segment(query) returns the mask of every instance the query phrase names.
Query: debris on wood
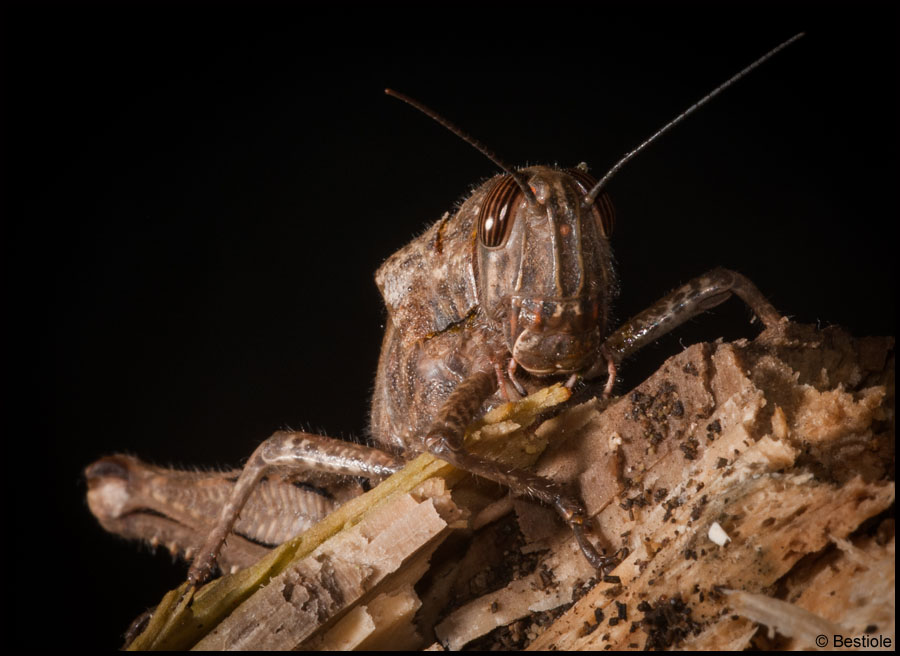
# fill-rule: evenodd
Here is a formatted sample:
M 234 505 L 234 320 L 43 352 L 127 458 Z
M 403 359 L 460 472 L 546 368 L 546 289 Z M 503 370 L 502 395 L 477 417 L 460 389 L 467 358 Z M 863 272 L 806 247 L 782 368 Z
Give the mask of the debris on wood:
M 538 570 L 514 580 L 501 589 L 479 597 L 451 613 L 434 628 L 437 636 L 450 650 L 458 650 L 475 638 L 482 636 L 494 629 L 535 613 L 551 610 L 573 602 L 573 590 L 571 581 L 589 579 L 595 572 L 574 544 L 568 544 L 550 545 L 550 553 Z
M 783 601 L 766 596 L 737 591 L 728 599 L 736 613 L 768 627 L 767 637 L 771 640 L 775 631 L 781 636 L 778 643 L 781 648 L 793 650 L 822 648 L 815 638 L 824 634 L 829 640 L 825 647 L 835 648 L 830 642 L 834 635 L 871 639 L 867 644 L 858 644 L 857 648 L 888 647 L 876 642 L 878 635 L 893 638 L 895 581 L 894 576 L 895 548 L 894 520 L 890 518 L 882 521 L 873 532 L 855 536 L 851 539 L 833 538 L 833 544 L 815 556 L 803 559 L 779 585 Z M 817 626 L 831 626 L 830 632 L 815 631 Z
M 806 613 L 851 632 L 873 627 L 893 640 L 893 521 L 879 553 L 852 568 L 842 556 L 843 567 L 830 571 L 825 585 L 821 571 L 809 567 L 810 559 L 824 558 L 839 545 L 871 544 L 878 523 L 869 521 L 889 513 L 894 501 L 894 418 L 893 339 L 886 338 L 853 339 L 838 327 L 817 331 L 812 327 L 783 323 L 751 342 L 694 346 L 666 362 L 654 376 L 592 420 L 597 424 L 573 449 L 576 455 L 547 453 L 542 466 L 579 460 L 598 464 L 610 459 L 609 434 L 618 434 L 619 487 L 614 496 L 586 487 L 597 464 L 577 474 L 585 500 L 596 515 L 594 524 L 614 549 L 626 548 L 630 554 L 613 572 L 618 581 L 598 583 L 528 646 L 535 649 L 722 649 L 806 647 L 807 632 L 797 627 L 812 626 Z M 773 627 L 782 635 L 764 642 L 767 631 L 754 624 L 780 612 L 752 615 L 744 601 L 762 598 L 795 605 L 799 610 Z M 891 584 L 863 590 L 862 572 Z M 843 588 L 841 603 L 832 604 L 821 590 Z
M 894 339 L 853 338 L 837 326 L 824 329 L 784 322 L 752 340 L 696 345 L 669 359 L 642 385 L 611 402 L 589 401 L 548 418 L 547 410 L 560 400 L 552 388 L 539 399 L 500 408 L 477 424 L 469 445 L 513 466 L 528 467 L 580 493 L 591 518 L 591 538 L 601 552 L 619 554 L 622 562 L 606 577 L 589 567 L 572 536 L 553 511 L 525 498 L 512 500 L 494 484 L 463 477 L 450 466 L 423 455 L 370 492 L 347 502 L 311 529 L 265 556 L 263 562 L 195 592 L 171 592 L 135 645 L 141 647 L 356 649 L 474 648 L 485 649 L 807 649 L 824 630 L 894 639 Z

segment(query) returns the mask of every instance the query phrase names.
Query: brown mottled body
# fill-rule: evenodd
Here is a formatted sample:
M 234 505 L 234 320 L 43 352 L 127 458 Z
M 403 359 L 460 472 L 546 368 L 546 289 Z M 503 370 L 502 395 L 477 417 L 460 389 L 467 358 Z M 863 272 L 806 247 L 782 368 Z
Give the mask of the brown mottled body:
M 490 348 L 498 336 L 486 326 L 472 330 L 480 320 L 474 316 L 445 331 L 407 346 L 393 323 L 387 325 L 372 404 L 371 433 L 374 440 L 391 452 L 412 455 L 424 450 L 422 437 L 432 424 L 437 412 L 460 383 L 479 371 L 491 371 Z M 503 401 L 497 393 L 484 402 L 489 408 Z
M 259 523 L 247 503 L 264 478 L 274 475 L 320 484 L 324 475 L 359 476 L 378 481 L 398 469 L 407 458 L 426 450 L 468 472 L 497 481 L 518 495 L 532 496 L 553 507 L 571 527 L 586 557 L 598 568 L 608 568 L 614 560 L 599 555 L 584 534 L 585 515 L 580 502 L 555 483 L 525 471 L 499 469 L 493 462 L 466 452 L 462 441 L 466 425 L 482 413 L 520 392 L 531 392 L 559 378 L 608 376 L 606 394 L 610 393 L 619 361 L 696 314 L 738 294 L 768 326 L 781 317 L 749 280 L 734 272 L 718 268 L 682 286 L 607 336 L 607 316 L 617 288 L 608 236 L 613 224 L 612 207 L 605 194 L 588 206 L 583 202 L 594 181 L 583 168 L 564 169 L 536 166 L 518 171 L 522 183 L 509 174 L 494 177 L 476 189 L 453 216 L 447 215 L 383 263 L 375 276 L 389 312 L 372 404 L 370 434 L 379 449 L 300 432 L 280 431 L 259 445 L 231 489 L 191 567 L 188 578 L 197 584 L 210 576 L 226 537 L 235 528 L 240 512 L 245 525 Z M 112 490 L 117 473 L 97 464 L 87 471 L 93 490 Z M 149 509 L 177 523 L 176 515 L 159 504 Z M 165 521 L 144 515 L 144 533 Z M 111 516 L 94 510 L 105 524 L 118 532 Z
M 528 392 L 548 384 L 545 375 L 568 375 L 596 361 L 615 284 L 611 252 L 601 222 L 611 223 L 611 217 L 579 206 L 587 185 L 572 175 L 586 176 L 579 170 L 564 171 L 538 166 L 521 171 L 537 191 L 539 211 L 531 211 L 523 198 L 508 212 L 513 217 L 507 238 L 497 246 L 485 247 L 477 235 L 491 192 L 504 183 L 507 176 L 498 176 L 479 187 L 451 218 L 447 215 L 386 261 L 375 275 L 390 315 L 382 347 L 372 406 L 371 433 L 374 440 L 392 451 L 415 452 L 423 451 L 423 437 L 455 387 L 475 373 L 504 370 L 518 347 L 514 361 L 536 375 L 522 374 L 516 380 Z M 508 385 L 484 399 L 484 411 L 508 399 Z M 552 367 L 542 366 L 545 359 L 554 362 Z M 563 351 L 546 355 L 548 348 Z
M 385 301 L 389 315 L 381 351 L 372 403 L 370 434 L 375 442 L 395 453 L 414 453 L 422 450 L 422 438 L 440 406 L 459 383 L 470 375 L 497 351 L 502 339 L 477 315 L 478 301 L 473 263 L 476 215 L 472 210 L 482 202 L 485 191 L 483 187 L 475 192 L 455 215 L 446 214 L 417 238 L 388 258 L 375 274 L 375 279 Z

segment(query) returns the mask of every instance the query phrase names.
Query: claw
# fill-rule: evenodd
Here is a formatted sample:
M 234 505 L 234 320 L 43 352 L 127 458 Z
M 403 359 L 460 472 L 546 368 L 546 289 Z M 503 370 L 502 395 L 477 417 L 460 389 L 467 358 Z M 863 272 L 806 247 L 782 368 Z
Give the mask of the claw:
M 586 536 L 584 529 L 588 523 L 582 516 L 575 516 L 570 523 L 571 528 L 578 544 L 583 554 L 588 561 L 594 568 L 600 570 L 604 577 L 616 568 L 628 554 L 628 550 L 624 547 L 611 556 L 600 555 L 596 549 Z
M 617 566 L 619 561 L 615 555 L 611 557 L 601 556 L 596 550 L 584 533 L 583 527 L 580 523 L 570 525 L 574 534 L 577 542 L 583 554 L 591 565 L 596 569 L 601 570 L 604 575 L 608 574 L 611 571 Z
M 581 507 L 563 496 L 557 498 L 554 504 L 556 510 L 570 527 L 583 554 L 590 564 L 596 569 L 601 570 L 604 575 L 613 570 L 621 560 L 619 556 L 620 552 L 611 557 L 600 555 L 585 534 L 585 528 L 589 528 L 590 523 Z
M 617 372 L 617 368 L 613 358 L 605 344 L 600 348 L 601 355 L 607 360 L 607 366 L 608 378 L 603 393 L 603 398 L 606 399 L 610 398 L 616 380 Z
M 527 392 L 520 382 L 516 379 L 515 374 L 517 368 L 517 364 L 514 358 L 510 358 L 507 369 L 507 376 L 514 386 L 519 394 L 523 397 L 527 396 Z
M 215 565 L 215 555 L 211 555 L 211 560 L 209 557 L 205 558 L 198 554 L 190 568 L 187 577 L 188 581 L 193 587 L 198 588 L 208 581 L 211 578 L 212 570 Z

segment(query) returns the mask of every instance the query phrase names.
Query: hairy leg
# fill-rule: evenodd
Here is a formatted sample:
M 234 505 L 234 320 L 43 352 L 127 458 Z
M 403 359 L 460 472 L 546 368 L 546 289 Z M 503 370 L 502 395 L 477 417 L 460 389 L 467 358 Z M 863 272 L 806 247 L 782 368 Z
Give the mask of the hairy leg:
M 691 318 L 720 304 L 735 294 L 743 300 L 766 326 L 771 326 L 779 322 L 782 317 L 750 280 L 741 274 L 724 268 L 716 268 L 678 288 L 646 310 L 630 319 L 606 340 L 600 351 L 617 364 L 627 356 L 660 337 Z
M 85 470 L 88 489 L 87 499 L 90 510 L 106 530 L 126 538 L 144 540 L 152 546 L 164 546 L 173 554 L 193 558 L 213 527 L 222 506 L 230 496 L 241 471 L 187 471 L 154 466 L 127 454 L 103 457 Z M 223 570 L 246 567 L 254 563 L 271 548 L 295 536 L 329 514 L 346 500 L 358 495 L 362 490 L 357 479 L 345 477 L 301 477 L 288 480 L 271 475 L 257 487 L 249 497 L 234 527 L 234 533 L 220 555 L 219 562 Z M 312 485 L 294 485 L 294 481 Z
M 215 525 L 194 560 L 188 573 L 188 580 L 197 586 L 209 578 L 223 544 L 252 491 L 258 486 L 262 478 L 270 473 L 304 471 L 322 472 L 347 476 L 359 476 L 379 480 L 399 470 L 403 464 L 402 460 L 377 449 L 332 438 L 296 431 L 279 431 L 266 440 L 254 451 L 239 477 L 227 501 L 222 507 Z

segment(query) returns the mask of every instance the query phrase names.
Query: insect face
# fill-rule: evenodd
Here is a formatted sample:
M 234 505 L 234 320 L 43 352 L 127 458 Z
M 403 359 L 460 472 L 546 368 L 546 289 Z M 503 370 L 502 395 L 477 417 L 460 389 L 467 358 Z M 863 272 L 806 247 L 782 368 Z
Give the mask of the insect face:
M 491 318 L 501 324 L 509 351 L 518 365 L 535 375 L 567 374 L 581 371 L 593 365 L 605 333 L 607 313 L 614 287 L 612 261 L 607 236 L 612 224 L 611 206 L 605 196 L 589 206 L 584 201 L 591 177 L 579 169 L 569 171 L 537 166 L 521 171 L 534 197 L 529 199 L 511 175 L 499 176 L 488 183 L 478 211 L 477 273 L 480 304 Z

